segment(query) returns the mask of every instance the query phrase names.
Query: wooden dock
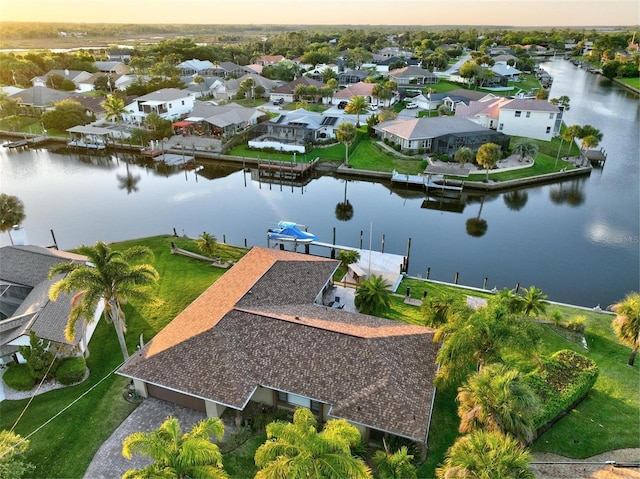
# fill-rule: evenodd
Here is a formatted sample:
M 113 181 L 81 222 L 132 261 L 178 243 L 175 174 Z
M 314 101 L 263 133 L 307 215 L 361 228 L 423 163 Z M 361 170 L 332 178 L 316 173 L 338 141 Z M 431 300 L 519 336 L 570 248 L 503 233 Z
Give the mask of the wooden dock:
M 280 161 L 258 162 L 258 169 L 260 176 L 273 178 L 292 179 L 296 179 L 304 176 L 313 171 L 317 161 L 317 159 L 308 163 L 295 163 Z
M 441 176 L 437 181 L 433 179 L 432 175 L 417 175 L 401 174 L 394 171 L 391 178 L 392 184 L 397 185 L 402 185 L 408 188 L 419 188 L 431 192 L 437 192 L 441 194 L 449 194 L 460 195 L 463 188 L 462 186 L 447 185 L 445 176 Z
M 595 163 L 599 165 L 603 165 L 606 161 L 607 157 L 606 152 L 602 148 L 599 150 L 588 150 L 585 152 L 585 156 L 591 163 Z

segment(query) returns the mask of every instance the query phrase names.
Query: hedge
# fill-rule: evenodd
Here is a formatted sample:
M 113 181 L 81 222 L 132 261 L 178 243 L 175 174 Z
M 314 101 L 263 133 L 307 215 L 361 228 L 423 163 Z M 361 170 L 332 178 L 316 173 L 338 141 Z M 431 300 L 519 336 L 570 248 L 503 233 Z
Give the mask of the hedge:
M 21 364 L 14 364 L 10 365 L 2 377 L 6 385 L 14 389 L 20 391 L 30 391 L 35 385 L 35 380 L 32 376 L 28 366 L 25 363 Z
M 599 373 L 597 365 L 590 359 L 580 354 L 570 350 L 560 350 L 541 362 L 541 367 L 525 377 L 525 380 L 537 395 L 543 410 L 533 419 L 538 433 L 538 436 L 578 404 L 586 395 L 596 381 Z
M 56 378 L 62 385 L 68 385 L 80 382 L 84 378 L 86 369 L 86 362 L 84 357 L 70 357 L 65 359 L 64 359 L 56 372 Z

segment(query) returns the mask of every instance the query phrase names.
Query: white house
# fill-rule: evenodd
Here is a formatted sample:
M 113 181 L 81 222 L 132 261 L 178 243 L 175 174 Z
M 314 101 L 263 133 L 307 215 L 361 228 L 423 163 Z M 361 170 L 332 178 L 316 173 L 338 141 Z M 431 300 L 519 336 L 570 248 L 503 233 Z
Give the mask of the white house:
M 142 123 L 148 114 L 155 111 L 161 118 L 172 120 L 181 118 L 187 115 L 193 110 L 196 98 L 194 94 L 186 90 L 182 90 L 174 88 L 165 88 L 139 97 L 125 107 L 129 114 L 125 117 L 127 121 L 132 121 L 138 123 Z
M 467 104 L 459 104 L 456 109 L 455 116 L 466 118 L 478 124 L 512 136 L 521 136 L 541 140 L 550 141 L 556 132 L 556 120 L 560 112 L 559 108 L 545 100 L 525 99 L 513 99 L 497 97 L 488 98 L 478 101 L 472 101 Z

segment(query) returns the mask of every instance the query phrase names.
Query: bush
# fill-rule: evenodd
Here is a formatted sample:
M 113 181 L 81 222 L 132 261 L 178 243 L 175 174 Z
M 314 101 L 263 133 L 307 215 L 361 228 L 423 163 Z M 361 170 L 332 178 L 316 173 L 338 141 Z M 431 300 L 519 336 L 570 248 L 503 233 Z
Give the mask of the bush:
M 578 404 L 586 395 L 596 381 L 599 373 L 597 365 L 590 359 L 580 354 L 570 350 L 560 350 L 548 358 L 543 360 L 539 369 L 531 374 L 525 377 L 525 381 L 534 391 L 538 397 L 540 403 L 543 407 L 540 413 L 533 419 L 539 435 Z
M 3 379 L 6 385 L 18 391 L 27 391 L 32 390 L 35 384 L 35 380 L 32 376 L 28 367 L 27 364 L 15 364 L 10 366 L 3 376 Z
M 563 317 L 562 313 L 560 311 L 556 310 L 555 312 L 554 310 L 550 317 L 551 321 L 557 326 L 561 324 Z
M 574 316 L 569 319 L 569 321 L 563 326 L 567 329 L 575 333 L 584 334 L 586 327 L 586 316 Z
M 70 357 L 63 360 L 58 369 L 55 376 L 58 381 L 59 382 L 64 385 L 68 385 L 80 382 L 84 378 L 86 369 L 86 362 L 84 357 Z

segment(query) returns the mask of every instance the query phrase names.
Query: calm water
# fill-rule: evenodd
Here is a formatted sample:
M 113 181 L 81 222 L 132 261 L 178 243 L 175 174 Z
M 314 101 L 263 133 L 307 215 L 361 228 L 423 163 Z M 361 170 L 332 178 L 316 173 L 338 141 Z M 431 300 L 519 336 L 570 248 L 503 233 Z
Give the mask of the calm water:
M 25 203 L 27 218 L 23 225 L 32 244 L 51 245 L 53 228 L 60 248 L 68 249 L 100 240 L 113 241 L 174 232 L 195 237 L 206 230 L 231 244 L 267 246 L 266 230 L 282 219 L 305 223 L 322 241 L 331 242 L 335 226 L 337 244 L 359 247 L 361 231 L 365 248 L 381 249 L 384 234 L 384 251 L 404 255 L 411 237 L 410 274 L 425 276 L 429 267 L 431 278 L 450 282 L 458 272 L 460 283 L 481 287 L 486 276 L 489 288 L 537 285 L 552 299 L 586 306 L 609 305 L 639 287 L 639 119 L 637 98 L 561 60 L 544 64 L 555 78 L 550 97 L 570 96 L 571 108 L 564 118 L 568 124 L 590 124 L 602 130 L 608 159 L 605 167 L 586 178 L 487 197 L 467 197 L 462 205 L 454 205 L 455 212 L 426 207 L 424 193 L 390 189 L 389 185 L 321 176 L 300 187 L 259 182 L 241 169 L 209 164 L 197 175 L 192 171 L 159 172 L 151 165 L 134 164 L 131 157 L 95 157 L 44 150 L 13 151 L 0 147 L 1 191 L 19 196 Z M 472 237 L 466 231 L 466 221 L 479 215 L 489 225 L 483 237 Z M 355 212 L 347 222 L 336 219 L 336 205 L 344 200 L 345 193 Z M 0 244 L 9 244 L 8 234 L 1 234 Z M 127 173 L 134 181 L 127 188 Z M 327 254 L 319 247 L 314 253 Z

